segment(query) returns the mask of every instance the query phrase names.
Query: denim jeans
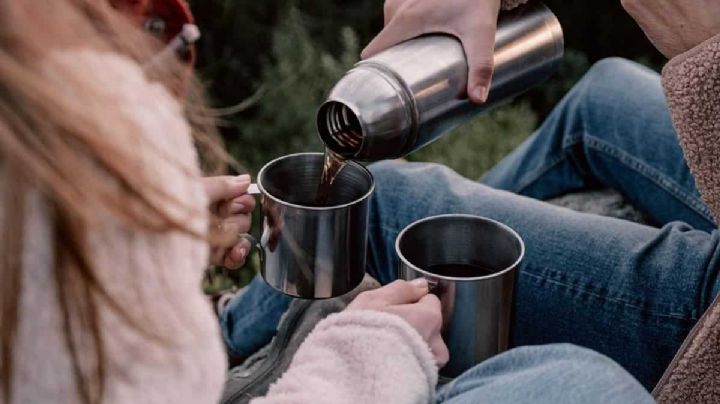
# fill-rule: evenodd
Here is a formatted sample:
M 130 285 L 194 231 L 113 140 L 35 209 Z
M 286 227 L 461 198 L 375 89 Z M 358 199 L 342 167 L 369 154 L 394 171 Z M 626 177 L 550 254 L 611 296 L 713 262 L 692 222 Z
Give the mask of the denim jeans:
M 482 179 L 485 184 L 464 178 L 447 168 L 436 164 L 384 162 L 370 166 L 377 183 L 371 206 L 368 271 L 383 284 L 396 278 L 397 259 L 393 243 L 400 230 L 417 219 L 444 213 L 469 213 L 489 217 L 510 225 L 523 237 L 527 249 L 515 289 L 512 346 L 534 345 L 565 342 L 587 347 L 611 357 L 648 388 L 652 388 L 689 331 L 718 292 L 719 236 L 709 210 L 700 198 L 673 129 L 657 73 L 622 59 L 610 59 L 597 63 L 555 109 L 539 129 L 529 139 Z M 232 352 L 245 353 L 259 347 L 245 341 L 270 340 L 272 331 L 260 337 L 255 333 L 273 328 L 279 313 L 261 312 L 249 302 L 274 301 L 264 305 L 282 313 L 288 300 L 259 282 L 226 310 L 222 320 L 226 341 Z M 621 192 L 652 220 L 652 225 L 643 225 L 617 219 L 576 212 L 548 204 L 540 200 L 578 190 L 608 186 Z
M 546 345 L 516 348 L 492 358 L 471 369 L 438 390 L 436 404 L 536 404 L 540 403 L 557 404 L 647 404 L 655 403 L 649 393 L 621 367 L 607 357 L 590 350 L 567 344 Z

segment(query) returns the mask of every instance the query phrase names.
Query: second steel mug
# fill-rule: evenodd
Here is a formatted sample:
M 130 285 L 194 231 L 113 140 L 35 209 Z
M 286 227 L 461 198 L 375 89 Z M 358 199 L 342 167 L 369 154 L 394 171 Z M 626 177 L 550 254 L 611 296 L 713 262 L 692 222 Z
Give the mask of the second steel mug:
M 467 97 L 468 66 L 462 45 L 456 38 L 448 35 L 428 35 L 403 42 L 357 64 L 340 79 L 330 91 L 325 102 L 318 110 L 317 127 L 320 137 L 328 148 L 345 158 L 370 161 L 401 157 L 420 148 L 469 119 L 506 101 L 547 79 L 556 69 L 564 53 L 564 43 L 562 29 L 555 15 L 541 2 L 531 2 L 526 5 L 500 15 L 495 41 L 494 74 L 487 102 L 482 105 L 473 104 Z
M 447 378 L 455 377 L 484 360 L 507 349 L 509 343 L 512 303 L 516 271 L 524 256 L 524 244 L 520 236 L 508 226 L 490 219 L 471 215 L 451 214 L 425 218 L 409 225 L 396 238 L 396 252 L 399 257 L 399 278 L 407 280 L 423 277 L 427 279 L 432 293 L 436 294 L 441 302 L 443 318 L 442 335 L 449 349 L 450 361 L 440 371 L 440 375 Z
M 263 234 L 258 244 L 262 259 L 261 274 L 265 281 L 275 289 L 294 297 L 310 299 L 331 298 L 348 293 L 360 284 L 365 273 L 368 231 L 369 199 L 375 187 L 371 173 L 360 164 L 349 162 L 335 178 L 329 200 L 322 206 L 314 206 L 323 166 L 324 157 L 322 153 L 300 153 L 281 157 L 266 164 L 259 173 L 257 179 L 257 193 L 261 193 L 261 203 L 263 215 Z

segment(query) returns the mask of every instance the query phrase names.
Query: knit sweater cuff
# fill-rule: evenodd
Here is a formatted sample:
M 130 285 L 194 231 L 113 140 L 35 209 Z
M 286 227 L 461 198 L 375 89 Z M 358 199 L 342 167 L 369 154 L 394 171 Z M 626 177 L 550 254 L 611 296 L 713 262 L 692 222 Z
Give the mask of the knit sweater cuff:
M 713 213 L 716 220 L 720 218 L 720 33 L 694 48 L 672 59 L 663 70 L 663 84 L 674 125 L 684 150 L 685 156 L 702 197 Z
M 502 0 L 501 5 L 501 9 L 504 10 L 509 10 L 517 7 L 527 2 L 529 0 Z

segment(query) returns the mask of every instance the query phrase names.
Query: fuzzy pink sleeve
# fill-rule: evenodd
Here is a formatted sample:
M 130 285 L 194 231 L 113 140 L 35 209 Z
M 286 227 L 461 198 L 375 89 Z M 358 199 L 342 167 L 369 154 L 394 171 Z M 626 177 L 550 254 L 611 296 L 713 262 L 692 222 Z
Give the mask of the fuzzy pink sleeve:
M 433 402 L 437 376 L 437 369 L 430 349 L 418 333 L 406 322 L 398 316 L 382 312 L 362 311 L 346 311 L 332 315 L 318 324 L 298 350 L 288 370 L 270 389 L 267 396 L 253 400 L 252 404 L 297 404 L 377 403 L 410 404 Z

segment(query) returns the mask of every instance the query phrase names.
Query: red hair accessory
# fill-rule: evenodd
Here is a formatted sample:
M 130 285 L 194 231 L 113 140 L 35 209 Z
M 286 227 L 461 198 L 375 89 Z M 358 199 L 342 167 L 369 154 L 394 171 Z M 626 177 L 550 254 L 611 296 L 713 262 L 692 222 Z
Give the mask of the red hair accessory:
M 191 12 L 184 0 L 110 0 L 111 5 L 121 11 L 126 13 L 134 21 L 158 35 L 167 43 L 183 32 L 183 27 L 187 24 L 192 24 L 194 20 Z M 194 61 L 195 57 L 194 46 L 189 44 L 187 53 L 183 56 L 191 65 Z

